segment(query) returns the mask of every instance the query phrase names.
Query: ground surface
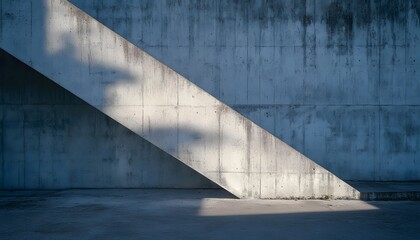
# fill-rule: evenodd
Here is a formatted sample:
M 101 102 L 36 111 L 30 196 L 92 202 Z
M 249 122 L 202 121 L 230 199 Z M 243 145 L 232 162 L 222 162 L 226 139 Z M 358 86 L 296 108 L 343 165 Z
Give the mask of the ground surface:
M 420 239 L 420 202 L 409 201 L 389 202 L 338 201 L 310 200 L 305 201 L 281 200 L 238 200 L 221 190 L 139 190 L 78 190 L 56 191 L 0 191 L 0 239 L 176 239 L 344 239 Z

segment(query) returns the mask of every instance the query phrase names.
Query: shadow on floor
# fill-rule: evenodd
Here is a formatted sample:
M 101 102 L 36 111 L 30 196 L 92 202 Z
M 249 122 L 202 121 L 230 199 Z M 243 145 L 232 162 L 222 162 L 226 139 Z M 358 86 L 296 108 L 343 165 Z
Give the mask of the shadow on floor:
M 42 238 L 69 239 L 79 238 L 86 239 L 254 239 L 402 239 L 418 239 L 420 224 L 420 202 L 383 202 L 304 200 L 295 201 L 287 200 L 243 200 L 235 199 L 222 190 L 68 190 L 70 191 L 26 192 L 0 192 L 0 239 L 38 239 Z

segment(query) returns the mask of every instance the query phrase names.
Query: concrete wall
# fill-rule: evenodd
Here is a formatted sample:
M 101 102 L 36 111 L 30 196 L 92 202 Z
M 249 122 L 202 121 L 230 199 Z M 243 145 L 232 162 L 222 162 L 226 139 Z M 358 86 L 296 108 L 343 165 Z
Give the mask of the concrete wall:
M 359 198 L 360 193 L 336 176 L 297 151 L 174 71 L 65 0 L 49 1 L 1 1 L 0 45 L 3 49 L 89 104 L 213 181 L 235 195 L 242 198 Z
M 0 185 L 0 189 L 37 189 L 68 188 L 129 188 L 133 187 L 152 188 L 199 188 L 218 187 L 216 185 L 153 145 L 48 79 L 6 53 L 0 49 Z
M 352 180 L 420 180 L 420 38 L 420 1 L 331 1 L 327 0 L 311 1 L 224 1 L 154 0 L 132 1 L 100 0 L 88 1 L 70 0 L 75 4 L 104 24 L 236 110 L 342 178 Z

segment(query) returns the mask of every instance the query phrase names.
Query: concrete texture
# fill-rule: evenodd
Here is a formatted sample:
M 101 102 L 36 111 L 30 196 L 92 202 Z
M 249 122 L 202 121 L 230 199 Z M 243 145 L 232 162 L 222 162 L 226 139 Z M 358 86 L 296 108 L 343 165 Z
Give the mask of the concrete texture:
M 361 0 L 343 1 L 321 0 L 314 1 L 298 0 L 275 1 L 173 0 L 146 0 L 138 1 L 96 0 L 90 1 L 70 0 L 75 4 L 101 22 L 214 96 L 338 176 L 346 180 L 393 181 L 420 180 L 420 65 L 420 3 L 416 0 L 387 0 L 377 1 Z
M 120 123 L 205 176 L 238 197 L 247 198 L 359 198 L 359 192 L 329 172 L 195 85 L 66 1 L 2 1 L 2 19 L 0 45 L 3 49 Z
M 0 49 L 0 189 L 43 189 L 86 188 L 213 188 L 218 186 L 118 123 L 13 57 Z
M 157 239 L 308 239 L 345 240 L 350 239 L 365 240 L 369 239 L 396 240 L 417 240 L 420 233 L 420 202 L 371 202 L 335 200 L 331 201 L 317 200 L 306 201 L 278 200 L 243 200 L 235 199 L 225 192 L 213 190 L 198 191 L 194 190 L 71 190 L 67 191 L 50 191 L 0 192 L 0 239 Z
M 360 199 L 365 200 L 420 200 L 420 182 L 376 182 L 352 181 L 348 182 L 349 184 L 357 189 L 360 193 Z

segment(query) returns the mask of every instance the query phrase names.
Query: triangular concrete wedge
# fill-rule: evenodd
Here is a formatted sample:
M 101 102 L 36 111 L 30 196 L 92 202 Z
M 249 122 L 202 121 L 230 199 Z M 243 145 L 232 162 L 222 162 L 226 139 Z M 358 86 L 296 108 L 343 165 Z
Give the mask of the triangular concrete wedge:
M 218 186 L 203 176 L 88 104 L 11 55 L 0 49 L 0 174 L 0 189 L 10 190 L 25 189 L 35 189 L 42 190 L 78 188 L 218 188 Z
M 235 111 L 109 29 L 67 1 L 31 1 L 2 1 L 0 45 L 3 49 L 120 123 L 240 198 L 359 198 L 359 192 L 329 172 Z

